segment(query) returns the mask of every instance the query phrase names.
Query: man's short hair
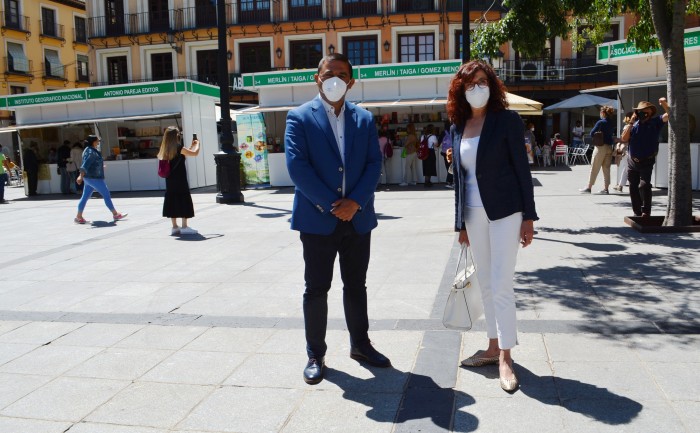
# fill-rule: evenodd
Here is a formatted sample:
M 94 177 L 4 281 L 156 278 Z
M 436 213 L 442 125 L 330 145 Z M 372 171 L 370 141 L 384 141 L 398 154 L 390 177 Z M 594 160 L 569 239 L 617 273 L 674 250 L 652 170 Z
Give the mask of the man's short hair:
M 332 53 L 322 58 L 319 63 L 318 68 L 318 73 L 320 73 L 321 69 L 325 63 L 332 61 L 340 61 L 345 63 L 349 66 L 350 74 L 352 77 L 352 65 L 349 60 L 347 56 L 341 53 Z

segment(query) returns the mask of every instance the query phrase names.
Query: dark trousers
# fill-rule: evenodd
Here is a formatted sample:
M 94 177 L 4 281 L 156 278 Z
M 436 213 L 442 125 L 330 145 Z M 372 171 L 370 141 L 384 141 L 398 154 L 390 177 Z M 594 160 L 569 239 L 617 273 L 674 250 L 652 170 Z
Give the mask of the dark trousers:
M 633 211 L 636 216 L 641 216 L 642 213 L 650 215 L 651 211 L 652 196 L 651 185 L 651 177 L 653 168 L 655 161 L 654 157 L 641 160 L 638 162 L 628 156 L 628 176 L 630 197 Z
M 66 167 L 58 167 L 60 175 L 60 189 L 63 194 L 68 194 L 72 191 L 70 189 L 71 179 L 70 175 Z
M 27 175 L 28 195 L 32 196 L 33 195 L 37 195 L 38 177 L 38 168 L 36 169 L 32 169 L 26 170 Z
M 327 348 L 325 341 L 328 309 L 327 302 L 327 294 L 331 286 L 336 255 L 338 255 L 343 286 L 343 302 L 346 322 L 352 346 L 360 345 L 369 341 L 368 333 L 369 325 L 367 311 L 366 277 L 370 256 L 371 232 L 363 235 L 357 234 L 351 222 L 340 221 L 332 235 L 321 235 L 301 233 L 300 238 L 302 242 L 305 265 L 305 290 L 303 298 L 303 306 L 308 358 L 318 358 L 325 356 Z

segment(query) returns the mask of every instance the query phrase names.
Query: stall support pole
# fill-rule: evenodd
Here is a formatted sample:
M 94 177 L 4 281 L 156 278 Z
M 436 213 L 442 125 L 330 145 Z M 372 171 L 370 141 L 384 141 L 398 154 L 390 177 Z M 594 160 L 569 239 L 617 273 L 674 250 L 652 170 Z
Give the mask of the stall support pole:
M 220 92 L 221 126 L 221 152 L 214 155 L 216 165 L 217 191 L 216 202 L 222 204 L 243 203 L 244 198 L 240 190 L 240 163 L 241 157 L 233 145 L 233 135 L 231 129 L 229 86 L 227 59 L 225 55 L 218 55 L 217 73 Z M 217 0 L 217 9 L 218 48 L 220 53 L 227 53 L 225 0 Z

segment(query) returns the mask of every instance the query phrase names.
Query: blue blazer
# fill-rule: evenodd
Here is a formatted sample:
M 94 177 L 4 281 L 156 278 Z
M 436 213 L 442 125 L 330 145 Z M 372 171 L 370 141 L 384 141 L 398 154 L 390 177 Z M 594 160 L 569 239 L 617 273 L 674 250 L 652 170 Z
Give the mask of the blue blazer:
M 523 122 L 515 111 L 503 110 L 496 112 L 487 112 L 478 145 L 476 165 L 476 178 L 484 208 L 490 221 L 497 220 L 522 211 L 524 220 L 538 220 L 535 208 L 533 184 L 525 147 Z M 455 230 L 465 229 L 463 208 L 466 201 L 465 180 L 467 174 L 460 161 L 460 151 L 462 135 L 465 125 L 451 127 L 453 138 L 453 163 L 455 179 Z
M 374 207 L 374 192 L 380 179 L 382 160 L 373 115 L 368 111 L 345 101 L 345 147 L 344 164 L 322 100 L 318 97 L 288 112 L 285 136 L 286 167 L 295 186 L 295 194 L 291 222 L 292 229 L 311 234 L 330 235 L 340 220 L 331 213 L 331 204 L 342 197 L 343 173 L 345 177 L 345 197 L 354 200 L 361 207 L 351 221 L 358 234 L 366 234 L 378 225 Z

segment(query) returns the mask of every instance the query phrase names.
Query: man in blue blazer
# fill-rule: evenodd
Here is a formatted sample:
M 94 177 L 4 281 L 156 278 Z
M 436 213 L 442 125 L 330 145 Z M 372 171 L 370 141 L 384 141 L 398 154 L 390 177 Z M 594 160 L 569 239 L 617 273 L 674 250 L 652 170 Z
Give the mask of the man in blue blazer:
M 286 165 L 296 187 L 291 222 L 292 229 L 300 231 L 305 264 L 305 289 L 303 301 L 308 361 L 303 374 L 305 381 L 310 384 L 317 384 L 323 379 L 324 359 L 327 348 L 325 341 L 327 322 L 327 293 L 331 286 L 335 257 L 339 256 L 341 275 L 343 282 L 343 299 L 346 321 L 350 336 L 352 358 L 380 367 L 390 367 L 390 360 L 373 348 L 368 336 L 369 325 L 367 311 L 366 277 L 370 255 L 371 230 L 378 225 L 374 207 L 374 192 L 380 178 L 382 159 L 379 148 L 377 133 L 372 114 L 355 105 L 345 101 L 345 95 L 354 83 L 351 64 L 345 55 L 334 53 L 322 59 L 314 78 L 319 90 L 319 96 L 288 113 L 285 137 Z

